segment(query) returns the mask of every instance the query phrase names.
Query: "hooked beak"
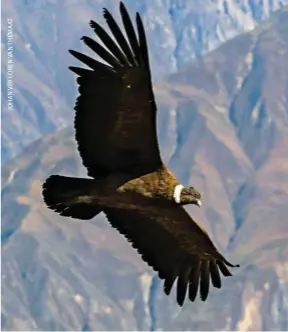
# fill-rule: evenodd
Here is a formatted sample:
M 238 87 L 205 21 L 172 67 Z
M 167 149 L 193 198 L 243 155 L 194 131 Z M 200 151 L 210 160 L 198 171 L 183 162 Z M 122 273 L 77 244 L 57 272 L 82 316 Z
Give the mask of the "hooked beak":
M 199 207 L 201 207 L 202 203 L 201 200 L 197 199 L 199 200 L 196 200 L 195 204 Z

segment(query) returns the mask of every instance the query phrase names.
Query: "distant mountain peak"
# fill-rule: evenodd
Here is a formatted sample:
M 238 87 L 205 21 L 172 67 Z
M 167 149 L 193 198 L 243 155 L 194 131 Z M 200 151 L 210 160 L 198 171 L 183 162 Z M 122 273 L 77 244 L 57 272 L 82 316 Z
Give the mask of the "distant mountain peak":
M 44 135 L 67 125 L 71 125 L 73 120 L 73 109 L 75 93 L 75 81 L 66 66 L 74 62 L 68 54 L 68 49 L 78 49 L 82 47 L 78 39 L 84 34 L 93 36 L 93 32 L 88 25 L 89 19 L 94 19 L 105 25 L 102 15 L 102 7 L 107 7 L 119 19 L 117 7 L 119 2 L 106 0 L 64 0 L 60 1 L 50 0 L 29 1 L 25 0 L 3 2 L 2 15 L 13 19 L 13 32 L 15 37 L 14 52 L 14 62 L 17 73 L 14 84 L 15 106 L 14 112 L 10 112 L 3 107 L 3 119 L 4 125 L 2 135 L 2 162 L 6 161 L 17 154 L 30 143 Z M 245 0 L 160 0 L 156 1 L 152 0 L 142 1 L 126 0 L 125 3 L 131 12 L 138 10 L 142 16 L 147 33 L 153 78 L 157 81 L 169 73 L 175 72 L 184 68 L 186 64 L 214 49 L 222 43 L 238 34 L 251 29 L 260 24 L 270 16 L 272 12 L 286 4 L 288 0 L 263 0 L 259 1 Z M 6 97 L 5 86 L 5 69 L 2 74 L 2 98 Z M 1 40 L 5 40 L 7 26 L 3 25 Z

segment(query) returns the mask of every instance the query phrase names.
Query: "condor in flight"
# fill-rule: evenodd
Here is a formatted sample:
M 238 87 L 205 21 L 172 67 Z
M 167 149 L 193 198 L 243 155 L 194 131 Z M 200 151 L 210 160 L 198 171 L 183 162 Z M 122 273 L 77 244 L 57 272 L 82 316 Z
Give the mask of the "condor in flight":
M 176 281 L 177 303 L 182 306 L 187 295 L 192 302 L 199 292 L 201 300 L 205 301 L 208 295 L 210 281 L 215 288 L 221 288 L 221 274 L 226 277 L 232 275 L 226 266 L 233 267 L 216 248 L 206 232 L 192 219 L 182 206 L 188 204 L 201 205 L 200 194 L 192 187 L 183 187 L 172 173 L 162 162 L 157 141 L 156 124 L 157 110 L 152 88 L 147 46 L 144 28 L 140 15 L 136 14 L 137 35 L 134 29 L 126 8 L 121 1 L 120 12 L 126 38 L 110 13 L 105 8 L 103 14 L 114 39 L 96 22 L 91 21 L 90 25 L 105 47 L 89 37 L 83 37 L 83 42 L 103 60 L 107 65 L 76 51 L 69 51 L 73 56 L 89 67 L 89 69 L 74 67 L 68 68 L 78 75 L 79 93 L 75 108 L 75 129 L 79 152 L 90 178 L 74 178 L 57 175 L 50 176 L 43 185 L 43 198 L 48 207 L 63 216 L 86 220 L 91 219 L 102 211 L 106 216 L 112 226 L 125 236 L 142 257 L 158 274 L 164 281 L 164 291 L 168 295 Z

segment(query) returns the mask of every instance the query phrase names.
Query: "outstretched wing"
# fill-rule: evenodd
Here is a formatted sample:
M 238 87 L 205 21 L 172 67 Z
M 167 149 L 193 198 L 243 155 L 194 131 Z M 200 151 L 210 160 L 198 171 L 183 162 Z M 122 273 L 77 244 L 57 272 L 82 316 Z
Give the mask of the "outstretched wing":
M 234 267 L 216 249 L 206 232 L 199 227 L 182 207 L 172 207 L 160 212 L 159 210 L 153 215 L 146 215 L 137 213 L 134 211 L 119 209 L 105 209 L 104 211 L 112 226 L 125 236 L 135 249 L 137 249 L 143 260 L 147 262 L 154 270 L 158 272 L 160 278 L 164 280 L 164 292 L 169 295 L 175 281 L 177 278 L 177 302 L 182 307 L 188 290 L 189 300 L 194 301 L 199 290 L 201 299 L 205 301 L 208 295 L 211 280 L 213 286 L 217 288 L 221 288 L 221 282 L 220 271 L 224 277 L 232 275 L 226 266 Z
M 156 106 L 152 89 L 147 46 L 144 28 L 139 14 L 137 12 L 136 18 L 138 37 L 137 37 L 127 11 L 122 2 L 120 2 L 120 11 L 124 27 L 128 40 L 124 36 L 111 14 L 105 8 L 103 12 L 107 23 L 116 42 L 110 37 L 100 25 L 93 21 L 89 23 L 106 48 L 102 46 L 96 41 L 86 36 L 82 39 L 87 46 L 105 61 L 107 65 L 78 52 L 71 50 L 69 51 L 72 55 L 92 69 L 92 70 L 75 67 L 68 67 L 79 76 L 77 79 L 80 95 L 77 100 L 75 108 L 76 112 L 75 121 L 76 138 L 84 166 L 88 169 L 88 175 L 94 177 L 104 176 L 114 171 L 132 172 L 138 175 L 154 171 L 162 164 L 157 140 L 156 123 Z

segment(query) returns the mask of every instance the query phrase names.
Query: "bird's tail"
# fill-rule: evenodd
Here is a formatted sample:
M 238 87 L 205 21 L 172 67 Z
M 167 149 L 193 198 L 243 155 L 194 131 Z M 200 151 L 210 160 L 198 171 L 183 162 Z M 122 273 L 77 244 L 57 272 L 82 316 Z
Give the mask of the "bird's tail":
M 89 179 L 68 177 L 56 175 L 53 175 L 47 178 L 42 187 L 43 189 L 42 193 L 44 201 L 48 207 L 61 215 L 78 219 L 85 219 L 87 220 L 92 218 L 101 212 L 102 208 L 99 206 L 92 203 L 89 199 L 89 193 L 91 190 L 92 186 L 95 186 L 95 180 Z M 77 200 L 80 196 L 83 200 Z

